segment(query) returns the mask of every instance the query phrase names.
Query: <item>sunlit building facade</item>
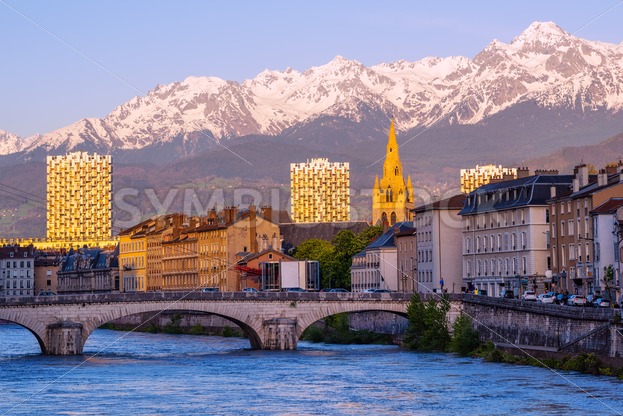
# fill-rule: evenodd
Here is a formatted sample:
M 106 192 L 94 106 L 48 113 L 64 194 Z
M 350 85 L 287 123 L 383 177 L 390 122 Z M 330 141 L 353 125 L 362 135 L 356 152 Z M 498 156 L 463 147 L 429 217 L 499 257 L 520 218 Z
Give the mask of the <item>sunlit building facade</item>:
M 85 152 L 76 152 L 61 156 L 47 156 L 47 239 L 53 241 L 85 241 L 92 240 L 99 241 L 111 239 L 112 209 L 112 157 L 108 155 L 89 154 Z
M 515 179 L 517 178 L 517 168 L 508 168 L 498 165 L 489 164 L 481 166 L 478 165 L 474 168 L 460 170 L 460 174 L 461 192 L 466 194 L 471 192 L 476 189 L 493 181 L 503 181 Z
M 327 222 L 350 221 L 350 183 L 349 162 L 330 162 L 325 158 L 316 158 L 303 163 L 292 163 L 290 167 L 292 220 L 296 223 L 305 222 Z

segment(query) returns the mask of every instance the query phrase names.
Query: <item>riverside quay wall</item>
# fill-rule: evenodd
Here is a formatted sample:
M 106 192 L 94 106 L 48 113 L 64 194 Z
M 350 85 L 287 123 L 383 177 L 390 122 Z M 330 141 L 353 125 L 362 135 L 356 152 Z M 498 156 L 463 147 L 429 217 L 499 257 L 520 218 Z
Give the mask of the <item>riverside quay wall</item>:
M 623 326 L 620 321 L 620 309 L 577 307 L 509 299 L 502 299 L 484 296 L 464 295 L 462 301 L 463 312 L 470 316 L 482 340 L 489 340 L 502 349 L 519 349 L 536 356 L 551 356 L 584 353 L 592 353 L 598 356 L 623 359 Z

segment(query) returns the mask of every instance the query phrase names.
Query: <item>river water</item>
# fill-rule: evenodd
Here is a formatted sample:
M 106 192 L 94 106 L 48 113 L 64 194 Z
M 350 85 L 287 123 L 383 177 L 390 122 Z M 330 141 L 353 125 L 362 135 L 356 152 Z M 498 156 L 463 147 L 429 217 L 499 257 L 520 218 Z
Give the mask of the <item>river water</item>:
M 478 359 L 462 358 L 447 354 L 414 353 L 394 346 L 313 344 L 300 341 L 298 351 L 280 352 L 252 351 L 246 339 L 137 333 L 96 330 L 87 341 L 83 356 L 74 357 L 42 356 L 34 336 L 17 325 L 0 325 L 0 415 L 161 415 L 219 414 L 234 415 L 534 415 L 623 414 L 623 382 L 615 379 L 563 372 L 558 375 L 546 369 L 490 363 Z

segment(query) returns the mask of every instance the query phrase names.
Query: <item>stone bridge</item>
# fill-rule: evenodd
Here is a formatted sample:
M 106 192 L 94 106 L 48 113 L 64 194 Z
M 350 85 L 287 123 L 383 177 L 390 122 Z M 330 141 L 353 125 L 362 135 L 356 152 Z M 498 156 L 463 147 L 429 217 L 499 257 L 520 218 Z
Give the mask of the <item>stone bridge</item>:
M 44 354 L 63 355 L 81 354 L 85 343 L 92 331 L 104 324 L 119 318 L 140 313 L 152 313 L 156 315 L 164 311 L 195 312 L 218 315 L 235 323 L 244 331 L 254 349 L 273 350 L 290 350 L 296 348 L 297 342 L 305 329 L 313 323 L 326 317 L 340 313 L 383 311 L 405 316 L 411 294 L 393 293 L 280 293 L 273 292 L 247 293 L 239 292 L 201 293 L 160 292 L 156 293 L 116 293 L 4 298 L 0 300 L 0 318 L 23 326 L 35 336 Z

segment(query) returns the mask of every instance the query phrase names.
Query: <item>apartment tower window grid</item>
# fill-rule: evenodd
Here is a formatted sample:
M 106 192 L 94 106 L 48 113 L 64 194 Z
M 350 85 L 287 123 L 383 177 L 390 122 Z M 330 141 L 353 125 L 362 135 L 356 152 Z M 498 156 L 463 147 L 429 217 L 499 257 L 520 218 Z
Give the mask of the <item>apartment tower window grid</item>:
M 297 223 L 306 222 L 316 223 L 321 222 L 335 222 L 350 221 L 350 175 L 348 162 L 330 162 L 325 158 L 315 158 L 303 163 L 292 163 L 290 167 L 292 220 Z
M 106 240 L 111 238 L 112 210 L 112 157 L 108 155 L 89 154 L 85 152 L 76 152 L 61 156 L 47 156 L 47 238 L 52 241 L 91 240 Z

